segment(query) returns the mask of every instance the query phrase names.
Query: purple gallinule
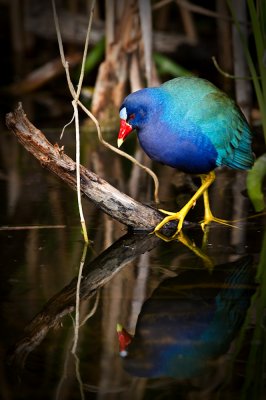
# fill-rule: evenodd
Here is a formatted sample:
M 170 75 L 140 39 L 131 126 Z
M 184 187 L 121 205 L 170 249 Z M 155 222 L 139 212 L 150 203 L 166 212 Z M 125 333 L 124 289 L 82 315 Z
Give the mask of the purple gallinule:
M 201 186 L 180 211 L 176 212 L 161 211 L 168 215 L 155 227 L 155 232 L 160 230 L 166 223 L 172 220 L 178 220 L 177 234 L 181 231 L 184 219 L 199 197 L 203 195 L 205 212 L 204 219 L 201 224 L 203 229 L 212 221 L 228 225 L 228 221 L 214 217 L 210 208 L 208 194 L 208 188 L 215 179 L 215 167 L 224 166 L 239 170 L 246 170 L 251 168 L 254 162 L 254 157 L 251 146 L 252 134 L 249 126 L 244 116 L 234 101 L 210 82 L 201 78 L 191 77 L 182 77 L 170 80 L 158 87 L 145 88 L 128 95 L 124 100 L 120 109 L 120 128 L 118 136 L 118 148 L 131 131 L 136 130 L 141 147 L 151 159 L 163 164 L 170 166 L 186 173 L 199 175 L 201 179 Z

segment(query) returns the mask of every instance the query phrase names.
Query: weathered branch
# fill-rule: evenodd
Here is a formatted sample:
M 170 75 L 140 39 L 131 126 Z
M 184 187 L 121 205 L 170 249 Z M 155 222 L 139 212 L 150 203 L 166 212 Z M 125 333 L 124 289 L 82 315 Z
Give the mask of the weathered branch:
M 163 216 L 159 211 L 151 207 L 141 204 L 115 188 L 95 174 L 84 167 L 80 165 L 81 185 L 81 192 L 84 197 L 90 200 L 103 211 L 113 218 L 133 229 L 146 230 L 151 230 L 159 223 Z M 37 158 L 44 167 L 55 174 L 68 184 L 72 189 L 76 190 L 76 176 L 75 171 L 76 165 L 74 161 L 64 153 L 57 144 L 53 145 L 47 140 L 43 133 L 32 124 L 27 118 L 20 103 L 14 112 L 7 114 L 6 119 L 7 126 L 15 135 L 23 146 L 32 154 Z M 175 226 L 174 222 L 168 225 L 170 228 Z

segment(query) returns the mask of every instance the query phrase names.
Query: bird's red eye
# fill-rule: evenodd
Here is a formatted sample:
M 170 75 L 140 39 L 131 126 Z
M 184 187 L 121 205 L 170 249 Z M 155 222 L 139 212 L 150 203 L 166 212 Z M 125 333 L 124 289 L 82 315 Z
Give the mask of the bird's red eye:
M 135 118 L 135 114 L 130 114 L 129 118 L 127 119 L 130 120 L 131 120 Z

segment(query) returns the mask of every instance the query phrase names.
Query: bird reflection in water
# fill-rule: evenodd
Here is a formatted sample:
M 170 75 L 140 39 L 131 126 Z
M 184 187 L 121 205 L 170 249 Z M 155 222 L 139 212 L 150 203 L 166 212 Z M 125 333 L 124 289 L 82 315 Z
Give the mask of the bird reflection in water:
M 253 260 L 251 256 L 245 256 L 236 261 L 216 266 L 211 273 L 207 269 L 187 270 L 178 277 L 167 279 L 154 291 L 152 295 L 143 305 L 137 322 L 134 336 L 130 336 L 121 325 L 118 325 L 118 334 L 120 349 L 120 354 L 123 358 L 124 368 L 130 375 L 149 378 L 170 377 L 184 380 L 206 376 L 207 372 L 212 372 L 221 364 L 221 360 L 226 360 L 225 356 L 229 351 L 231 343 L 238 333 L 243 323 L 250 304 L 251 297 L 255 291 Z

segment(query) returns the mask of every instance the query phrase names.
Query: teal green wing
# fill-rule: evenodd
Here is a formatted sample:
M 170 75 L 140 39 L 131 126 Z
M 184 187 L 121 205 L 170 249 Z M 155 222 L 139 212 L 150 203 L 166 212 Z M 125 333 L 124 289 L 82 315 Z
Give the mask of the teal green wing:
M 188 111 L 186 117 L 194 121 L 197 125 L 201 127 L 202 133 L 207 136 L 215 147 L 218 154 L 216 162 L 217 166 L 225 165 L 235 169 L 247 169 L 251 168 L 254 162 L 254 157 L 251 146 L 252 136 L 248 123 L 240 110 L 233 100 L 232 100 L 225 94 L 217 89 L 203 96 L 195 109 L 195 106 Z

